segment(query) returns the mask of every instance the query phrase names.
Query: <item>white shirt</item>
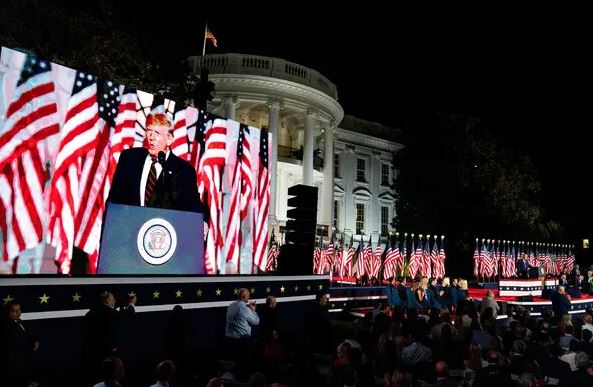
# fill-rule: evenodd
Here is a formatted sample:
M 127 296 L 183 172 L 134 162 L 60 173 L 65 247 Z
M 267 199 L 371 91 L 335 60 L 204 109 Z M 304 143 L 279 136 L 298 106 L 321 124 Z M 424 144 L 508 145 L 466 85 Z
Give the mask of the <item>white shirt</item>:
M 141 178 L 139 196 L 140 194 L 140 205 L 145 207 L 144 199 L 147 181 L 150 170 L 152 163 L 152 155 L 148 152 L 143 168 Z M 162 167 L 160 163 L 156 162 L 155 165 L 157 177 L 157 181 L 162 170 Z M 169 159 L 170 150 L 167 150 L 166 155 L 166 159 Z

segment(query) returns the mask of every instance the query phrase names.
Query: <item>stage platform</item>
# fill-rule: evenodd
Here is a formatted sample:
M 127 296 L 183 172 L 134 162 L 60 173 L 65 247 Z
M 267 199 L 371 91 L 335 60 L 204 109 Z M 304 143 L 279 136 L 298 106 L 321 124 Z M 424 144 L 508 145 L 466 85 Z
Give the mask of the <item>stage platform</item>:
M 103 291 L 112 292 L 119 304 L 127 302 L 128 294 L 135 293 L 138 298 L 137 313 L 169 311 L 177 304 L 188 310 L 224 307 L 237 298 L 239 288 L 251 289 L 252 297 L 259 303 L 263 303 L 268 295 L 275 295 L 280 303 L 314 300 L 318 292 L 328 291 L 329 285 L 329 275 L 296 276 L 253 276 L 91 276 L 83 277 L 27 276 L 14 276 L 0 277 L 0 298 L 4 303 L 17 298 L 22 304 L 23 320 L 37 320 L 82 317 Z
M 541 297 L 543 293 L 543 290 L 554 290 L 558 282 L 555 278 L 540 279 L 534 278 L 536 279 L 501 279 L 498 283 L 498 288 L 500 296 L 526 296 L 530 295 L 532 296 Z
M 330 312 L 337 313 L 346 313 L 353 316 L 360 317 L 373 308 L 380 302 L 386 302 L 386 286 L 368 287 L 344 286 L 334 286 L 329 289 L 330 295 Z M 532 296 L 532 301 L 519 301 L 517 296 L 501 296 L 498 289 L 478 288 L 469 288 L 469 296 L 478 301 L 485 297 L 487 291 L 492 290 L 496 299 L 501 307 L 501 312 L 497 318 L 507 318 L 506 311 L 510 305 L 520 305 L 530 311 L 532 315 L 540 315 L 541 311 L 544 307 L 551 309 L 552 304 L 550 299 L 543 298 L 538 296 Z M 573 298 L 571 302 L 571 307 L 570 314 L 577 314 L 582 313 L 588 308 L 593 308 L 593 295 L 586 294 L 582 294 L 580 298 Z M 556 281 L 547 279 L 546 284 L 550 281 Z

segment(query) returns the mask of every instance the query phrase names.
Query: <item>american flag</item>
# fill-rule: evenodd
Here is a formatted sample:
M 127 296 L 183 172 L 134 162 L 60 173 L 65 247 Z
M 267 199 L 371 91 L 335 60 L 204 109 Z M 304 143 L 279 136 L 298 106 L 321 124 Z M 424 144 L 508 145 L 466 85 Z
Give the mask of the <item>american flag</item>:
M 482 275 L 485 276 L 489 277 L 493 275 L 494 269 L 494 258 L 489 246 L 489 241 L 487 241 L 486 245 L 483 245 L 482 248 L 483 258 L 481 264 L 482 271 Z
M 275 271 L 277 270 L 277 258 L 279 255 L 279 251 L 278 244 L 275 238 L 275 237 L 273 230 L 270 239 L 270 244 L 268 252 L 268 257 L 266 267 L 266 272 Z
M 326 259 L 325 264 L 329 270 L 330 274 L 333 270 L 335 250 L 334 242 L 335 244 L 335 234 L 334 235 L 333 233 L 328 246 L 326 252 Z
M 412 245 L 409 263 L 408 264 L 408 275 L 413 279 L 415 278 L 418 271 L 422 263 L 421 261 L 422 257 L 422 250 L 420 246 L 415 250 L 415 243 L 413 238 L 412 240 Z
M 214 46 L 214 47 L 218 47 L 217 44 L 217 40 L 213 33 L 207 28 L 206 27 L 205 39 L 207 39 L 211 41 Z
M 223 244 L 221 225 L 222 201 L 222 194 L 221 179 L 226 161 L 227 120 L 216 118 L 211 123 L 204 121 L 196 129 L 196 154 L 192 160 L 194 165 L 198 159 L 198 190 L 204 203 L 208 206 L 210 215 L 209 220 L 209 232 L 207 237 L 205 257 L 205 267 L 207 274 L 215 274 L 218 270 L 217 266 Z
M 348 276 L 348 277 L 353 275 L 353 271 L 352 269 L 354 256 L 353 237 L 352 235 L 351 238 L 349 246 L 346 257 L 344 261 L 343 267 L 343 271 L 342 275 L 344 276 Z
M 384 272 L 383 276 L 385 279 L 396 276 L 397 261 L 398 259 L 397 253 L 399 252 L 399 248 L 396 252 L 393 248 L 392 243 L 390 243 L 387 249 L 386 254 L 384 265 Z
M 334 257 L 334 267 L 332 271 L 332 272 L 338 274 L 336 275 L 342 276 L 343 274 L 344 260 L 345 256 L 344 251 L 344 243 L 343 234 L 340 242 L 336 242 L 336 245 Z
M 404 275 L 404 271 L 406 263 L 408 259 L 407 246 L 407 235 L 404 235 L 404 240 L 402 246 L 403 246 L 401 252 L 402 250 L 401 257 L 401 270 L 400 272 L 402 276 Z
M 444 243 L 443 239 L 441 239 L 441 243 L 439 251 L 438 260 L 438 274 L 434 276 L 438 278 L 444 278 L 446 273 L 445 265 L 446 259 L 446 255 L 444 247 Z
M 529 265 L 536 267 L 538 266 L 538 260 L 535 253 L 532 251 L 531 250 L 529 254 L 528 261 Z
M 372 272 L 372 276 L 376 278 L 378 278 L 381 267 L 383 250 L 380 245 L 380 244 L 379 240 L 378 243 L 375 249 L 373 257 Z
M 500 255 L 500 273 L 502 277 L 508 278 L 509 276 L 509 271 L 507 263 L 507 257 L 509 254 L 508 250 L 508 246 L 506 245 L 506 241 L 502 241 L 503 244 Z
M 270 200 L 270 187 L 271 183 L 270 168 L 271 152 L 269 148 L 269 134 L 267 130 L 262 129 L 260 133 L 259 152 L 259 166 L 257 175 L 253 177 L 254 191 L 253 189 L 254 201 L 254 223 L 253 244 L 254 248 L 253 263 L 253 267 L 262 270 L 266 267 L 266 246 L 268 230 L 268 215 Z
M 75 216 L 75 236 L 74 245 L 80 248 L 94 258 L 98 250 L 99 246 L 101 224 L 106 201 L 115 169 L 111 162 L 110 135 L 111 128 L 116 127 L 116 118 L 118 114 L 120 101 L 119 86 L 107 81 L 100 81 L 98 85 L 98 99 L 100 123 L 98 136 L 95 141 L 95 147 L 85 155 L 81 157 L 81 169 L 79 179 L 80 206 Z M 96 261 L 91 261 L 89 269 L 94 273 Z
M 111 162 L 114 169 L 119 159 L 121 152 L 134 146 L 136 118 L 136 113 L 139 107 L 139 103 L 136 90 L 130 88 L 124 87 L 121 93 L 121 97 L 118 109 L 118 114 L 115 123 L 115 129 L 112 136 L 111 143 Z
M 492 274 L 493 276 L 497 276 L 498 274 L 499 261 L 500 261 L 499 247 L 493 241 L 492 254 L 493 267 Z
M 173 131 L 173 141 L 170 147 L 172 153 L 184 160 L 190 161 L 190 155 L 188 137 L 188 133 L 186 117 L 186 112 L 188 108 L 182 104 L 176 103 L 174 108 Z
M 477 239 L 476 238 L 475 251 L 474 249 L 473 260 L 473 276 L 477 278 L 480 274 L 481 273 L 480 268 L 480 263 L 482 255 L 481 254 L 479 250 L 479 243 Z
M 369 236 L 369 241 L 365 248 L 363 252 L 364 266 L 365 273 L 369 276 L 372 276 L 373 272 L 373 267 L 372 260 L 373 262 L 372 243 L 371 236 Z
M 405 262 L 405 251 L 402 255 L 402 252 L 399 247 L 399 243 L 398 238 L 396 235 L 394 250 L 395 259 L 395 267 L 396 273 L 400 273 L 401 276 L 403 273 L 404 266 Z
M 507 272 L 509 277 L 515 276 L 516 274 L 516 262 L 515 253 L 514 242 L 511 248 L 509 254 L 507 257 Z
M 44 141 L 49 137 L 59 132 L 55 86 L 51 76 L 51 64 L 28 54 L 24 60 L 16 86 L 14 97 L 7 107 L 5 119 L 0 130 L 0 226 L 2 233 L 3 252 L 2 259 L 7 262 L 13 259 L 22 251 L 39 244 L 43 237 L 43 194 L 45 183 L 48 177 L 46 148 Z M 3 83 L 3 87 L 9 86 Z
M 241 221 L 247 216 L 247 204 L 251 199 L 251 157 L 249 141 L 249 128 L 245 125 L 240 123 L 238 133 L 236 157 L 234 170 L 232 175 L 231 188 L 228 213 L 226 234 L 224 246 L 225 250 L 226 263 L 230 265 L 230 273 L 236 274 L 240 272 L 240 252 L 242 240 L 241 225 Z
M 314 262 L 314 273 L 317 274 L 321 274 L 322 257 L 322 253 L 321 248 L 317 244 L 314 250 L 314 258 L 313 256 Z
M 365 274 L 364 253 L 365 248 L 363 239 L 361 237 L 361 239 L 355 251 L 353 259 L 353 266 L 355 263 L 356 267 L 356 272 L 359 278 L 360 278 Z
M 423 249 L 422 252 L 422 263 L 421 274 L 426 276 L 429 278 L 433 276 L 431 268 L 431 260 L 430 245 L 429 238 L 427 235 L 426 242 L 422 244 Z
M 94 193 L 104 206 L 105 175 L 107 174 L 110 154 L 108 148 L 110 129 L 114 124 L 119 102 L 119 87 L 110 81 L 99 80 L 93 75 L 77 71 L 74 80 L 73 90 L 70 98 L 64 124 L 60 133 L 60 142 L 56 159 L 54 172 L 50 186 L 49 209 L 48 240 L 57 250 L 56 259 L 61 273 L 69 273 L 71 256 L 76 236 L 80 229 L 83 234 L 81 238 L 84 247 L 94 252 L 98 246 L 98 231 L 95 226 L 95 221 L 91 216 L 88 201 L 91 188 L 97 179 Z M 95 227 L 93 242 L 87 243 L 88 235 Z M 87 222 L 82 226 L 79 222 L 87 214 Z

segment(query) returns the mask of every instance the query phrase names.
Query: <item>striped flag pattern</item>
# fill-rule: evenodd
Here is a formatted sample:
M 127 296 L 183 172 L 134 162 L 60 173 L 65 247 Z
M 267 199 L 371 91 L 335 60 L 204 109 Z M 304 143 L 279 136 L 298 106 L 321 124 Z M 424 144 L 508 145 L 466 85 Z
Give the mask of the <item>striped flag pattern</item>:
M 59 132 L 57 109 L 57 101 L 54 82 L 51 76 L 51 63 L 39 59 L 31 55 L 24 57 L 12 99 L 8 104 L 4 120 L 0 129 L 0 226 L 2 233 L 2 260 L 6 262 L 12 261 L 21 251 L 39 244 L 43 238 L 44 198 L 44 186 L 48 177 L 46 139 Z M 9 86 L 3 83 L 2 86 L 5 91 Z

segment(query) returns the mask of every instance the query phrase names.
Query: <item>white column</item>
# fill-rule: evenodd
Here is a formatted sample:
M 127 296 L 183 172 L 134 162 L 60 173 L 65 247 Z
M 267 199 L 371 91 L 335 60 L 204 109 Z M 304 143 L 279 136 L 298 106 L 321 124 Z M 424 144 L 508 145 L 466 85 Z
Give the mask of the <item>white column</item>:
M 306 185 L 313 186 L 313 167 L 314 145 L 314 129 L 316 117 L 315 116 L 315 112 L 311 110 L 307 110 L 305 118 L 305 124 L 303 154 L 303 160 L 302 164 L 303 168 L 303 184 Z
M 224 96 L 221 101 L 224 109 L 224 111 L 225 117 L 232 120 L 235 120 L 235 115 L 237 102 L 238 100 L 237 96 Z
M 270 99 L 267 104 L 269 111 L 268 129 L 272 135 L 272 145 L 271 149 L 272 155 L 271 184 L 269 214 L 272 223 L 271 227 L 275 228 L 277 221 L 277 212 L 276 208 L 277 194 L 277 173 L 278 148 L 279 138 L 279 123 L 280 101 Z
M 334 204 L 333 206 L 334 176 L 334 147 L 333 140 L 334 122 L 330 122 L 327 128 L 325 128 L 324 135 L 324 151 L 323 174 L 322 194 L 321 197 L 322 202 L 320 207 L 321 211 L 321 224 L 328 225 L 330 228 L 330 238 L 331 236 L 331 227 L 332 227 Z

